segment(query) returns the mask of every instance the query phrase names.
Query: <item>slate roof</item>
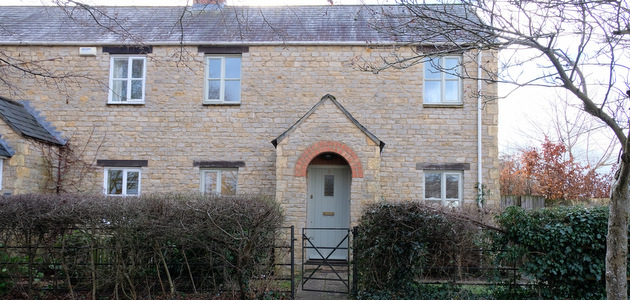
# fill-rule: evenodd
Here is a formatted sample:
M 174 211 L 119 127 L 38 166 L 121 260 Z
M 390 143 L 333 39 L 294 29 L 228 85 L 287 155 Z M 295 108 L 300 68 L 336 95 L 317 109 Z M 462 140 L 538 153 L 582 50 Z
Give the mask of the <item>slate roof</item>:
M 65 145 L 66 141 L 59 137 L 59 133 L 34 110 L 26 101 L 18 102 L 2 97 L 0 97 L 0 118 L 6 122 L 11 128 L 23 136 L 32 138 L 49 143 L 57 145 Z
M 397 5 L 339 5 L 335 6 L 292 6 L 258 7 L 232 6 L 201 10 L 188 7 L 92 7 L 89 12 L 79 7 L 68 7 L 0 6 L 0 44 L 90 45 L 95 46 L 101 45 L 142 44 L 151 45 L 186 44 L 198 45 L 227 44 L 317 44 L 390 44 L 422 41 L 426 44 L 446 42 L 440 33 L 425 23 L 411 31 L 402 29 L 408 25 L 408 11 Z M 461 5 L 436 5 L 428 5 L 447 11 L 460 22 L 477 17 Z M 384 25 L 397 29 L 383 31 Z
M 316 104 L 303 116 L 294 124 L 288 128 L 288 129 L 275 139 L 270 142 L 276 147 L 284 138 L 285 138 L 306 120 L 309 116 L 313 114 L 315 110 L 325 102 L 329 100 L 339 108 L 343 114 L 365 134 L 377 144 L 378 144 L 381 152 L 386 144 L 368 130 L 361 124 L 337 101 L 335 97 L 329 94 L 324 95 L 320 101 Z
M 15 152 L 11 149 L 5 141 L 0 137 L 0 157 L 12 157 Z

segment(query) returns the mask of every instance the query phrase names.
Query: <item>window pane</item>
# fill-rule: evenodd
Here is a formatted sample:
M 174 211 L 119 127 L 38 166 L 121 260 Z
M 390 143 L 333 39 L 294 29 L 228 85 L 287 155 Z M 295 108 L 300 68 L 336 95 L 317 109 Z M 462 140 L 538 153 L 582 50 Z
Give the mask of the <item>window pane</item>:
M 132 80 L 131 93 L 131 99 L 141 99 L 143 98 L 142 81 L 143 80 Z
M 458 102 L 460 101 L 459 96 L 459 85 L 457 80 L 452 80 L 454 81 L 446 81 L 445 84 L 445 101 L 452 102 Z
M 215 100 L 220 99 L 220 81 L 218 80 L 211 80 L 209 81 L 208 82 L 208 96 L 207 98 L 211 100 Z
M 133 59 L 132 62 L 132 78 L 143 78 L 143 68 L 144 60 L 142 59 Z
M 225 90 L 224 101 L 229 102 L 240 102 L 240 81 L 226 81 L 225 84 Z
M 459 197 L 459 180 L 460 176 L 456 174 L 446 174 L 446 198 L 449 199 L 458 199 Z
M 424 63 L 425 69 L 425 75 L 424 73 L 425 78 L 432 79 L 440 79 L 441 77 L 441 73 L 439 69 L 440 63 L 440 58 L 434 58 L 429 60 Z
M 239 78 L 240 80 L 241 74 L 241 58 L 237 57 L 229 57 L 225 59 L 226 63 L 226 71 L 225 78 Z
M 429 173 L 425 174 L 425 198 L 441 198 L 441 174 L 437 173 Z
M 221 171 L 221 194 L 224 195 L 236 195 L 238 178 L 238 173 L 239 172 L 235 171 L 223 170 L 225 171 Z
M 459 73 L 458 68 L 459 70 L 459 59 L 455 58 L 446 58 L 445 61 L 445 77 L 446 79 L 450 79 L 457 78 L 457 77 Z
M 441 102 L 441 82 L 439 81 L 425 81 L 424 92 L 424 103 L 437 103 Z
M 128 59 L 126 58 L 116 58 L 118 59 L 114 59 L 114 63 L 113 78 L 127 78 L 128 68 Z
M 112 94 L 112 101 L 118 101 L 116 102 L 122 101 L 126 101 L 127 89 L 127 81 L 125 80 L 115 80 L 113 81 Z
M 107 194 L 111 194 L 118 195 L 122 194 L 123 174 L 122 170 L 108 170 L 107 189 Z
M 334 175 L 325 175 L 324 178 L 324 196 L 334 196 Z
M 139 181 L 139 172 L 135 171 L 130 171 L 128 172 L 127 173 L 127 195 L 138 195 Z
M 214 59 L 208 59 L 208 78 L 221 78 L 221 59 L 216 59 L 212 58 Z
M 206 193 L 216 193 L 217 191 L 217 172 L 213 172 L 207 171 L 203 173 L 204 179 L 204 183 L 203 192 Z

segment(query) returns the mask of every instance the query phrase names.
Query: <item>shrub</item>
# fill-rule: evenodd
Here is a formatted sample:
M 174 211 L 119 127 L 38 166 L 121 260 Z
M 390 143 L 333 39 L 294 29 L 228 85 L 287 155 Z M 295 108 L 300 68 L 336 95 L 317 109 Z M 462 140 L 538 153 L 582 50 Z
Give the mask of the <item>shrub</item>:
M 608 211 L 608 207 L 557 207 L 535 211 L 527 211 L 514 207 L 509 207 L 497 219 L 506 232 L 502 235 L 498 235 L 495 240 L 496 247 L 501 247 L 509 251 L 502 253 L 499 258 L 515 262 L 522 262 L 520 270 L 525 278 L 533 279 L 538 293 L 545 299 L 605 299 L 605 254 Z
M 481 231 L 479 227 L 464 218 L 459 218 L 454 214 L 448 214 L 434 208 L 410 202 L 396 204 L 386 203 L 373 205 L 367 208 L 359 222 L 358 232 L 354 241 L 354 260 L 359 296 L 368 299 L 415 299 L 428 292 L 417 281 L 423 279 L 433 279 L 450 280 L 461 279 L 467 269 L 473 265 L 477 266 L 481 259 L 478 247 L 475 242 Z M 445 266 L 448 268 L 433 268 L 434 265 Z
M 173 194 L 161 195 L 144 195 L 140 197 L 113 197 L 78 195 L 24 195 L 0 197 L 0 244 L 6 245 L 5 256 L 0 256 L 0 270 L 7 270 L 7 276 L 16 280 L 10 284 L 31 294 L 35 288 L 44 285 L 48 288 L 72 294 L 76 291 L 88 292 L 95 296 L 117 295 L 115 297 L 140 298 L 146 295 L 167 294 L 174 295 L 178 290 L 203 291 L 217 293 L 226 291 L 242 299 L 255 297 L 256 292 L 249 283 L 254 279 L 270 273 L 273 260 L 271 253 L 277 228 L 283 223 L 283 217 L 279 204 L 269 197 L 250 195 L 228 197 Z M 7 268 L 13 258 L 26 258 L 22 269 Z

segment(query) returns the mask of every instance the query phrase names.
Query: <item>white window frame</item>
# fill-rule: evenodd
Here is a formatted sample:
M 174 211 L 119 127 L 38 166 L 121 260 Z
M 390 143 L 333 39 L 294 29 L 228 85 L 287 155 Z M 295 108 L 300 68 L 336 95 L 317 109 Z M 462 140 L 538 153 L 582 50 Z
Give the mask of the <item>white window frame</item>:
M 423 103 L 430 105 L 459 105 L 463 104 L 463 86 L 461 77 L 457 74 L 462 74 L 461 66 L 462 60 L 462 56 L 440 56 L 429 59 L 424 62 L 424 68 Z M 440 82 L 440 91 L 439 100 L 436 102 L 428 102 L 427 99 L 428 99 L 427 95 L 428 91 L 426 87 L 428 82 Z M 447 82 L 457 82 L 457 100 L 449 100 L 445 99 Z M 437 66 L 441 78 L 428 78 L 428 68 L 435 69 L 435 66 L 432 62 L 433 59 L 439 59 L 439 66 Z M 457 59 L 457 65 L 456 70 L 452 69 L 444 69 L 446 59 Z M 447 78 L 447 75 L 455 75 L 455 78 Z
M 424 171 L 423 188 L 425 201 L 439 202 L 445 206 L 458 206 L 462 204 L 463 198 L 463 172 L 459 171 Z M 426 176 L 430 174 L 441 174 L 441 187 L 440 198 L 427 198 L 426 195 L 427 191 L 426 186 Z M 453 175 L 458 176 L 458 198 L 446 198 L 446 176 Z
M 130 55 L 112 55 L 110 58 L 109 90 L 108 103 L 111 104 L 145 104 L 145 95 L 146 91 L 145 87 L 146 83 L 146 56 Z M 114 81 L 116 80 L 123 81 L 124 79 L 127 83 L 127 91 L 126 100 L 122 101 L 118 101 L 114 100 Z M 115 69 L 114 68 L 114 61 L 127 58 L 127 76 L 124 78 L 114 78 Z M 142 97 L 139 99 L 131 99 L 132 87 L 132 81 L 136 81 L 141 79 L 142 83 Z M 142 60 L 143 63 L 142 76 L 141 78 L 132 78 L 132 64 L 133 60 Z
M 216 187 L 215 194 L 221 195 L 221 191 L 222 173 L 225 171 L 236 171 L 237 175 L 236 189 L 235 194 L 238 194 L 239 186 L 238 181 L 238 168 L 200 168 L 200 191 L 203 195 L 205 192 L 206 180 L 206 176 L 204 176 L 206 172 L 212 173 L 216 173 L 216 180 L 217 182 Z
M 104 183 L 103 190 L 105 195 L 112 196 L 140 196 L 141 192 L 141 188 L 142 184 L 141 183 L 142 173 L 140 168 L 113 167 L 104 168 Z M 123 171 L 122 194 L 108 194 L 108 189 L 109 171 L 111 170 L 118 170 Z M 127 174 L 130 172 L 138 172 L 138 190 L 137 194 L 127 195 Z
M 207 55 L 205 58 L 204 87 L 204 91 L 203 104 L 240 104 L 242 99 L 242 76 L 243 78 L 242 69 L 242 55 Z M 226 78 L 226 58 L 241 58 L 241 63 L 240 78 Z M 226 101 L 225 98 L 225 90 L 226 92 L 225 83 L 227 81 L 239 81 L 239 101 Z M 209 71 L 210 65 L 209 63 L 211 59 L 221 59 L 221 65 L 220 78 L 209 78 Z M 220 80 L 220 95 L 218 99 L 209 99 L 209 80 Z

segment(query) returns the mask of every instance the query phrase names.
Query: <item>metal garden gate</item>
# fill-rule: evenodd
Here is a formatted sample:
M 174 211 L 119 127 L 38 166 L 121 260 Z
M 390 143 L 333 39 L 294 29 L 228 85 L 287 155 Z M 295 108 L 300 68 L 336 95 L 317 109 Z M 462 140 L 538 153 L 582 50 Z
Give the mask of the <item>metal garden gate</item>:
M 351 232 L 349 228 L 303 228 L 302 233 L 302 275 L 301 284 L 302 290 L 309 291 L 336 293 L 349 293 L 351 288 L 350 281 L 350 234 Z M 315 237 L 326 233 L 336 237 L 335 242 L 331 244 L 319 244 Z M 345 254 L 345 259 L 338 258 L 341 254 Z

